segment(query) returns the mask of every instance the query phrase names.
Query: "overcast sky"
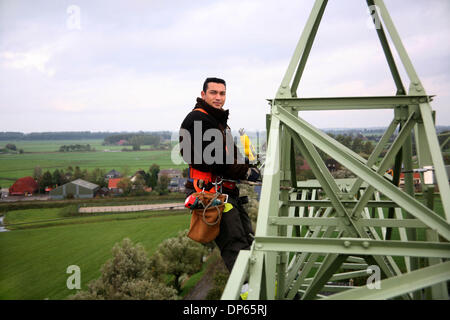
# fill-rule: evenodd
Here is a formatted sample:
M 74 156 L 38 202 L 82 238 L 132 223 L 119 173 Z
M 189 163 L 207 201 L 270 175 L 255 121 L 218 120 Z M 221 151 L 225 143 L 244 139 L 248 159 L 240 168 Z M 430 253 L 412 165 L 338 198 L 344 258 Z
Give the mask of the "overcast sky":
M 230 127 L 235 130 L 242 127 L 252 130 L 265 128 L 265 114 L 270 111 L 266 99 L 274 97 L 315 0 L 197 0 L 193 1 L 157 0 L 100 1 L 62 0 L 42 1 L 0 0 L 0 131 L 42 132 L 46 131 L 134 131 L 177 130 L 185 116 L 192 109 L 206 77 L 215 76 L 227 80 L 227 100 L 225 108 L 230 109 Z M 396 90 L 375 32 L 369 27 L 370 15 L 364 0 L 331 0 L 327 7 L 298 92 L 300 97 L 394 95 Z M 384 0 L 428 94 L 438 95 L 432 105 L 437 114 L 437 125 L 450 125 L 450 21 L 450 0 Z M 356 112 L 305 112 L 300 115 L 319 128 L 386 126 L 392 118 L 392 111 L 360 111 Z M 406 88 L 410 84 L 401 68 Z

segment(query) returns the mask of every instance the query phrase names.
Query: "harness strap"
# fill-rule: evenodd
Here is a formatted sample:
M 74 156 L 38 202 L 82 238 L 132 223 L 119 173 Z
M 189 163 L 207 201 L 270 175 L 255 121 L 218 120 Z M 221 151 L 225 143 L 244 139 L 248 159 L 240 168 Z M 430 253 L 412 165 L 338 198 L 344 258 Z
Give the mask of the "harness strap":
M 208 112 L 201 108 L 196 108 L 192 111 L 197 111 L 204 112 L 202 113 L 208 114 Z

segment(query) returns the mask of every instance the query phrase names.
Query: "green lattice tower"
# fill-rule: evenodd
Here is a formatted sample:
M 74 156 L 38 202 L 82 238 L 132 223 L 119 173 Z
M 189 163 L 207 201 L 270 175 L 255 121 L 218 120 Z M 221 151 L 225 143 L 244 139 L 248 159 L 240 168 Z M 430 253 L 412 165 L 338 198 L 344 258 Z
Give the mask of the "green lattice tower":
M 387 299 L 392 298 L 415 299 L 448 299 L 447 282 L 450 278 L 450 243 L 450 193 L 448 180 L 434 125 L 434 114 L 430 106 L 432 99 L 426 92 L 411 62 L 388 12 L 382 0 L 367 0 L 369 8 L 375 8 L 373 16 L 377 32 L 397 90 L 394 96 L 321 98 L 297 98 L 297 89 L 327 2 L 326 0 L 316 1 L 275 98 L 270 100 L 271 112 L 268 116 L 268 145 L 255 240 L 250 250 L 241 251 L 221 299 L 237 299 L 244 280 L 249 282 L 248 299 Z M 299 117 L 304 110 L 364 110 L 368 109 L 394 109 L 394 117 L 370 157 L 366 160 Z M 434 168 L 439 193 L 435 193 L 435 183 L 428 179 L 429 171 L 421 172 L 422 197 L 418 198 L 414 191 L 412 159 L 412 135 L 413 129 L 419 168 Z M 334 179 L 319 154 L 318 148 L 356 175 L 356 179 Z M 303 182 L 296 182 L 294 143 L 311 167 L 316 179 Z M 410 81 L 408 93 L 403 84 L 385 30 L 389 35 Z M 441 199 L 444 216 L 437 214 L 432 207 L 437 196 Z M 398 186 L 401 169 L 405 174 L 403 190 Z M 378 270 L 382 281 L 373 283 Z M 378 164 L 379 155 L 387 149 L 386 154 Z M 353 285 L 341 285 L 350 279 L 354 279 Z M 394 176 L 385 173 L 390 168 L 394 168 Z M 390 145 L 388 140 L 394 135 L 396 140 Z

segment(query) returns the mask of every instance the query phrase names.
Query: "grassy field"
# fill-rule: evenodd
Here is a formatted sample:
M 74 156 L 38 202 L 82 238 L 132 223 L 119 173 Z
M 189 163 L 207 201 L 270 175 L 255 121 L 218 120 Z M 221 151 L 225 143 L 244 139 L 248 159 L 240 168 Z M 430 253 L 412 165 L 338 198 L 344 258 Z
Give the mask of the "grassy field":
M 94 148 L 98 151 L 107 150 L 120 150 L 124 147 L 120 146 L 102 146 L 103 139 L 91 139 L 87 140 L 40 140 L 26 141 L 22 140 L 14 141 L 0 141 L 0 148 L 7 144 L 12 144 L 16 145 L 17 149 L 23 149 L 24 153 L 37 152 L 57 152 L 62 145 L 72 145 L 79 144 L 84 145 L 88 144 L 92 147 L 90 148 Z
M 81 277 L 82 289 L 86 289 L 89 282 L 100 276 L 100 268 L 111 256 L 111 250 L 114 244 L 127 237 L 135 243 L 140 242 L 151 255 L 162 241 L 175 235 L 180 231 L 189 227 L 190 214 L 184 213 L 172 215 L 167 211 L 158 217 L 153 211 L 153 218 L 147 213 L 140 213 L 140 217 L 110 221 L 105 221 L 112 216 L 85 217 L 76 223 L 68 225 L 18 230 L 0 233 L 0 299 L 64 299 L 76 291 L 67 289 L 66 282 L 69 275 L 66 271 L 68 266 L 73 265 L 79 266 L 81 270 Z M 25 210 L 28 212 L 15 211 L 17 221 L 43 219 L 43 213 Z M 57 214 L 55 209 L 48 209 L 46 217 Z M 94 223 L 88 223 L 93 221 L 87 219 L 99 219 Z
M 66 282 L 69 275 L 65 273 L 69 265 L 78 265 L 81 269 L 82 289 L 86 289 L 89 282 L 100 276 L 100 268 L 111 256 L 111 250 L 114 244 L 127 237 L 133 241 L 141 243 L 151 255 L 162 241 L 189 227 L 190 215 L 185 211 L 147 211 L 131 213 L 104 213 L 70 217 L 61 217 L 61 207 L 73 202 L 67 201 L 62 204 L 57 201 L 32 201 L 16 203 L 1 203 L 0 214 L 4 216 L 4 223 L 13 231 L 0 233 L 0 299 L 63 299 L 76 292 L 67 289 Z M 152 164 L 158 164 L 161 169 L 172 168 L 183 168 L 172 163 L 169 150 L 151 150 L 131 152 L 118 152 L 124 147 L 118 146 L 101 146 L 102 140 L 61 140 L 57 141 L 1 141 L 1 146 L 11 143 L 16 145 L 17 149 L 23 149 L 23 154 L 0 154 L 0 187 L 9 187 L 18 178 L 31 175 L 35 166 L 40 166 L 43 171 L 79 166 L 82 170 L 100 168 L 106 171 L 115 169 L 125 174 L 131 174 L 140 169 L 147 171 Z M 75 201 L 73 205 L 119 205 L 135 203 L 152 203 L 179 202 L 180 195 L 171 194 L 157 199 L 150 197 L 122 198 L 81 200 Z M 66 153 L 58 152 L 60 145 L 89 144 L 97 152 L 74 152 Z
M 8 230 L 12 230 L 47 227 L 51 226 L 98 222 L 113 221 L 136 219 L 145 218 L 163 215 L 176 215 L 185 214 L 186 210 L 172 210 L 170 213 L 166 211 L 144 211 L 134 212 L 112 213 L 87 213 L 79 216 L 69 217 L 65 217 L 61 215 L 62 208 L 49 208 L 47 209 L 31 209 L 12 211 L 6 213 L 3 222 Z
M 140 169 L 147 171 L 152 164 L 158 164 L 161 169 L 176 168 L 184 168 L 186 165 L 176 165 L 171 160 L 171 150 L 159 150 L 127 152 L 118 152 L 124 147 L 118 146 L 101 146 L 102 140 L 59 140 L 57 141 L 2 141 L 1 144 L 13 143 L 20 149 L 24 150 L 24 154 L 0 154 L 0 187 L 10 187 L 14 181 L 21 177 L 32 175 L 35 166 L 40 166 L 43 171 L 49 170 L 52 172 L 56 169 L 65 169 L 69 166 L 73 167 L 78 166 L 82 169 L 86 169 L 90 171 L 95 168 L 100 168 L 108 171 L 114 168 L 120 172 L 128 171 L 131 174 Z M 97 150 L 96 152 L 57 152 L 60 146 L 70 144 L 89 144 Z M 107 152 L 104 150 L 117 151 L 115 152 Z

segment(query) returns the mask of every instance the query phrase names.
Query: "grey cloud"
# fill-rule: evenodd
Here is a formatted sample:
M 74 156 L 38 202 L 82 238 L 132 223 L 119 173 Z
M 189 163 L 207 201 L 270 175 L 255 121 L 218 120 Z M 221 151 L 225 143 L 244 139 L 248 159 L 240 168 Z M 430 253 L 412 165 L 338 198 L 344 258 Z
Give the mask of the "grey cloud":
M 101 130 L 98 126 L 105 114 L 115 119 L 122 119 L 121 130 L 176 129 L 201 89 L 201 83 L 206 76 L 217 75 L 227 79 L 229 90 L 227 104 L 232 111 L 231 125 L 236 128 L 250 125 L 261 129 L 265 127 L 264 116 L 268 109 L 265 99 L 274 96 L 314 2 L 310 0 L 296 1 L 283 0 L 279 1 L 233 0 L 221 1 L 75 1 L 81 11 L 81 31 L 67 30 L 67 8 L 73 1 L 30 1 L 0 1 L 0 109 L 8 114 L 4 130 L 47 130 L 56 123 L 76 129 L 78 124 L 82 130 Z M 375 32 L 367 27 L 368 15 L 365 1 L 330 1 L 317 36 L 301 85 L 301 96 L 362 94 L 366 95 L 393 94 L 395 90 Z M 450 10 L 449 2 L 445 0 L 422 1 L 384 0 L 416 68 L 429 92 L 440 96 L 432 106 L 438 111 L 438 124 L 449 124 L 450 115 L 445 112 L 450 84 L 448 70 L 450 58 L 448 14 Z M 14 68 L 4 56 L 5 52 L 19 53 L 40 52 L 49 56 L 48 61 L 40 62 L 43 67 Z M 307 114 L 308 119 L 319 126 L 328 127 L 347 121 L 348 116 Z M 367 125 L 384 123 L 386 115 L 354 115 L 348 125 L 356 124 Z M 156 122 L 150 115 L 156 110 L 163 117 Z M 14 110 L 29 110 L 29 118 Z M 15 118 L 22 119 L 25 128 L 20 128 Z M 81 124 L 77 121 L 83 114 L 88 119 Z M 45 110 L 45 115 L 33 114 L 36 110 Z M 67 121 L 68 114 L 74 123 Z M 167 117 L 165 110 L 172 110 Z

